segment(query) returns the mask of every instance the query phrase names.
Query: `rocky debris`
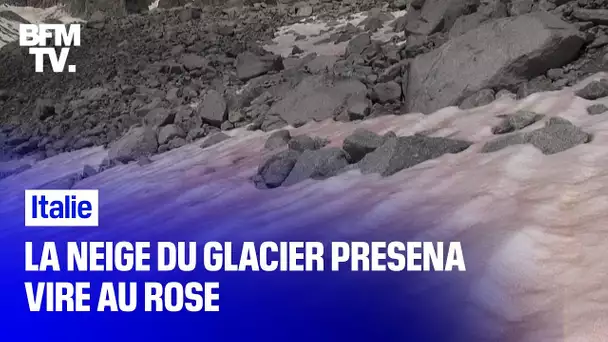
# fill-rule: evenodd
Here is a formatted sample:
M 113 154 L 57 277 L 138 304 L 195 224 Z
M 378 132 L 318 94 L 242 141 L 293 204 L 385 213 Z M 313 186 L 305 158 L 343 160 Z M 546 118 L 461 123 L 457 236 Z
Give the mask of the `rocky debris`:
M 492 128 L 492 134 L 504 134 L 523 129 L 542 119 L 544 115 L 532 112 L 526 111 L 519 111 L 513 114 L 501 115 L 502 121 L 497 125 Z
M 353 163 L 359 162 L 366 155 L 372 152 L 384 144 L 386 138 L 363 128 L 357 128 L 353 133 L 344 139 L 343 148 L 351 158 Z
M 383 176 L 389 176 L 404 169 L 409 168 L 430 159 L 435 159 L 447 153 L 458 153 L 467 149 L 471 144 L 470 142 L 438 137 L 429 137 L 421 135 L 413 135 L 415 136 L 397 137 L 391 137 L 385 140 L 383 144 L 372 152 L 367 154 L 359 163 L 359 168 L 363 174 L 378 173 Z
M 275 103 L 269 110 L 269 113 L 278 115 L 289 124 L 293 126 L 299 126 L 309 121 L 320 121 L 334 117 L 340 113 L 348 103 L 360 102 L 365 100 L 367 89 L 364 84 L 356 80 L 351 79 L 335 81 L 324 75 L 307 77 L 292 90 L 287 93 L 284 98 Z
M 280 56 L 270 55 L 259 56 L 250 52 L 243 52 L 237 56 L 236 63 L 237 77 L 243 81 L 247 81 L 251 79 L 265 74 L 271 71 L 278 71 L 283 69 L 282 59 Z
M 222 132 L 218 132 L 208 137 L 200 146 L 203 149 L 207 148 L 214 145 L 218 144 L 230 138 L 230 136 Z
M 608 80 L 604 79 L 593 81 L 581 89 L 576 92 L 575 94 L 580 97 L 589 100 L 594 100 L 608 96 Z
M 287 146 L 291 138 L 291 133 L 287 130 L 280 130 L 271 134 L 267 140 L 264 147 L 269 150 L 273 150 L 281 148 Z
M 573 60 L 577 55 L 585 40 L 577 28 L 546 12 L 535 12 L 517 17 L 500 19 L 483 24 L 477 28 L 451 40 L 446 44 L 426 54 L 420 55 L 413 60 L 410 67 L 406 103 L 409 111 L 415 112 L 430 113 L 444 107 L 457 105 L 470 95 L 483 89 L 512 86 L 542 74 L 552 68 L 559 67 Z M 503 46 L 509 46 L 508 50 L 504 50 Z
M 530 144 L 540 150 L 543 154 L 548 155 L 555 154 L 569 149 L 578 145 L 587 143 L 592 140 L 592 136 L 574 125 L 567 120 L 557 117 L 552 117 L 545 123 L 545 127 L 530 132 L 522 133 L 516 133 L 496 139 L 485 144 L 481 151 L 486 153 L 497 151 L 509 146 L 521 144 Z
M 108 156 L 111 160 L 115 160 L 124 163 L 135 160 L 141 156 L 151 155 L 157 152 L 158 146 L 157 135 L 154 129 L 147 126 L 133 126 L 124 136 L 109 146 Z
M 595 104 L 586 108 L 587 111 L 589 115 L 595 115 L 602 114 L 608 112 L 608 108 L 606 105 L 600 104 Z
M 494 91 L 491 89 L 483 89 L 464 99 L 458 108 L 465 109 L 469 109 L 486 105 L 492 103 L 496 97 Z
M 251 130 L 272 131 L 289 125 L 298 126 L 310 121 L 334 120 L 349 121 L 412 111 L 429 113 L 446 106 L 458 105 L 463 109 L 483 106 L 502 96 L 522 98 L 539 91 L 561 89 L 607 67 L 608 31 L 602 21 L 603 5 L 592 1 L 466 0 L 430 0 L 409 2 L 408 14 L 392 23 L 393 29 L 406 35 L 385 43 L 372 40 L 372 33 L 393 17 L 386 8 L 403 8 L 405 1 L 395 1 L 382 8 L 372 1 L 252 2 L 195 1 L 191 3 L 169 0 L 158 10 L 143 12 L 141 3 L 94 0 L 78 10 L 90 18 L 81 33 L 81 46 L 70 51 L 69 64 L 77 64 L 79 72 L 67 74 L 35 73 L 33 57 L 13 43 L 0 50 L 0 90 L 0 125 L 10 124 L 16 126 L 0 143 L 0 154 L 4 158 L 17 158 L 23 155 L 46 157 L 88 146 L 112 146 L 136 125 L 143 124 L 158 133 L 156 153 L 174 149 L 214 132 L 246 126 Z M 347 24 L 330 33 L 328 43 L 347 43 L 344 56 L 327 56 L 301 53 L 285 58 L 267 52 L 260 45 L 272 39 L 279 26 L 297 22 L 311 14 L 331 21 L 345 15 L 369 10 L 367 17 L 358 25 Z M 604 97 L 605 85 L 599 81 L 578 93 L 589 99 Z M 123 16 L 132 11 L 140 14 Z M 406 44 L 396 44 L 406 38 Z
M 257 174 L 253 177 L 253 181 L 256 187 L 262 189 L 270 189 L 279 187 L 289 175 L 296 163 L 301 153 L 293 150 L 287 150 L 272 156 L 262 164 L 258 169 Z
M 89 178 L 99 173 L 99 169 L 97 169 L 92 166 L 87 164 L 87 165 L 84 166 L 82 172 L 81 170 L 80 178 L 82 179 Z
M 401 98 L 402 92 L 401 86 L 393 81 L 388 82 L 376 84 L 372 91 L 372 100 L 381 104 L 399 102 Z
M 593 9 L 577 8 L 572 11 L 572 16 L 580 21 L 587 22 L 591 22 L 598 25 L 608 25 L 608 9 Z
M 312 137 L 305 135 L 298 135 L 291 138 L 288 143 L 289 148 L 296 151 L 301 152 L 308 150 L 316 150 L 324 147 L 328 142 L 327 140 L 317 137 L 312 138 Z
M 227 119 L 228 112 L 227 111 L 227 105 L 222 95 L 218 91 L 214 90 L 210 90 L 205 93 L 201 104 L 198 109 L 198 114 L 203 120 L 203 121 L 212 125 L 218 127 Z
M 307 179 L 325 179 L 337 175 L 340 171 L 345 169 L 349 164 L 349 157 L 344 150 L 337 148 L 326 148 L 315 150 L 305 150 L 301 153 L 292 169 L 281 185 L 288 186 L 298 183 Z

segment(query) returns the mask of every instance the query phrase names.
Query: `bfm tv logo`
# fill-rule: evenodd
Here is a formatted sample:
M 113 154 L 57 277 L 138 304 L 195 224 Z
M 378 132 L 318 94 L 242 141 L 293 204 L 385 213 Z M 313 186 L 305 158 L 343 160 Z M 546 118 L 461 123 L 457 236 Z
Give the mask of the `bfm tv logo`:
M 25 190 L 25 226 L 42 227 L 97 227 L 99 224 L 99 212 L 98 208 L 99 204 L 98 190 Z
M 61 46 L 80 46 L 80 24 L 69 24 L 69 31 L 66 25 L 62 24 L 21 24 L 19 27 L 19 42 L 21 47 L 29 47 L 29 53 L 35 55 L 35 72 L 43 72 L 44 66 L 44 55 L 48 56 L 53 72 L 59 73 L 64 71 L 70 48 Z M 47 39 L 54 38 L 54 47 L 47 47 Z M 72 73 L 76 71 L 76 65 L 68 65 L 68 72 Z M 61 47 L 59 55 L 55 47 Z

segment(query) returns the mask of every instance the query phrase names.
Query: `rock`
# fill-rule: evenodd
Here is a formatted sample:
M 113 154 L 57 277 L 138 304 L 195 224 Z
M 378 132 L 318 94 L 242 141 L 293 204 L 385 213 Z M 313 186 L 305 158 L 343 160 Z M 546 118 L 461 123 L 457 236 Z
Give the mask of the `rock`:
M 445 107 L 456 105 L 466 98 L 483 89 L 496 88 L 505 88 L 543 74 L 549 69 L 559 67 L 572 60 L 576 57 L 585 40 L 576 28 L 547 12 L 535 12 L 523 16 L 499 19 L 483 24 L 479 27 L 453 39 L 449 42 L 430 52 L 416 57 L 410 65 L 406 103 L 408 112 L 430 113 Z M 509 46 L 509 50 L 504 50 L 504 46 Z
M 303 124 L 311 120 L 320 121 L 327 119 L 339 114 L 345 104 L 360 102 L 365 100 L 367 89 L 363 83 L 352 79 L 333 81 L 324 75 L 307 77 L 270 108 L 269 113 L 278 115 L 286 122 L 295 127 Z
M 210 90 L 205 93 L 202 103 L 198 106 L 198 114 L 202 119 L 205 122 L 218 128 L 227 118 L 227 106 L 226 102 L 224 98 L 218 91 L 214 90 Z
M 441 31 L 449 31 L 458 17 L 475 12 L 480 2 L 479 0 L 425 0 L 419 13 L 412 11 L 412 18 L 416 18 L 408 26 L 407 31 L 422 35 L 429 35 Z
M 236 62 L 237 76 L 241 81 L 247 81 L 251 79 L 265 74 L 271 71 L 278 71 L 283 69 L 282 59 L 281 56 L 271 55 L 259 56 L 250 52 L 243 52 L 237 56 Z
M 140 166 L 144 166 L 148 165 L 152 163 L 152 160 L 147 156 L 140 156 L 137 160 L 137 164 Z
M 524 134 L 515 133 L 517 134 L 506 135 L 490 141 L 485 144 L 479 152 L 485 153 L 489 153 L 498 151 L 509 146 L 517 145 L 526 143 L 526 138 Z
M 310 150 L 306 150 L 301 153 L 291 171 L 281 186 L 290 186 L 310 178 L 311 179 L 325 179 L 336 175 L 349 165 L 349 157 L 344 150 L 337 148 L 326 148 L 328 149 Z
M 301 153 L 293 150 L 286 150 L 270 157 L 270 158 L 261 164 L 256 175 L 253 179 L 257 188 L 275 188 L 281 186 L 290 173 L 297 161 Z
M 467 149 L 471 144 L 470 142 L 445 138 L 432 137 L 428 137 L 420 135 L 389 138 L 383 144 L 372 152 L 367 154 L 359 163 L 359 168 L 363 174 L 378 173 L 384 176 L 389 176 L 397 172 L 428 160 L 437 158 L 447 153 L 458 153 Z
M 493 102 L 495 98 L 494 90 L 490 89 L 482 89 L 476 93 L 464 99 L 458 108 L 465 109 L 469 109 L 484 106 Z
M 0 89 L 0 101 L 7 101 L 10 97 L 10 93 L 9 91 L 4 89 Z
M 608 111 L 608 107 L 602 104 L 595 104 L 590 106 L 586 109 L 589 115 L 595 115 L 602 114 Z
M 591 9 L 577 8 L 572 11 L 572 16 L 580 21 L 588 22 L 592 22 L 598 25 L 608 25 L 608 9 Z
M 171 124 L 160 128 L 158 135 L 158 143 L 161 145 L 169 143 L 172 139 L 178 137 L 183 139 L 186 135 L 177 125 Z
M 54 115 L 55 115 L 55 108 L 51 100 L 47 99 L 40 99 L 36 101 L 34 112 L 34 116 L 38 118 L 38 119 L 42 121 Z
M 361 120 L 370 115 L 371 107 L 369 101 L 358 101 L 353 103 L 348 107 L 347 111 L 348 119 L 351 121 L 357 120 Z
M 492 127 L 492 134 L 503 134 L 508 133 L 519 130 L 529 126 L 538 121 L 544 117 L 544 115 L 532 112 L 526 111 L 519 111 L 515 113 L 507 115 L 503 115 L 501 123 L 496 126 Z
M 181 58 L 181 62 L 186 70 L 190 71 L 193 70 L 202 69 L 206 69 L 210 62 L 203 57 L 195 54 L 184 54 Z
M 376 84 L 373 88 L 372 93 L 372 100 L 383 104 L 386 103 L 390 103 L 399 102 L 401 98 L 401 92 L 402 90 L 400 85 L 393 81 L 388 82 Z
M 175 113 L 165 108 L 155 108 L 147 113 L 144 119 L 144 124 L 154 127 L 158 127 L 174 123 Z
M 319 140 L 313 138 L 306 135 L 298 135 L 291 138 L 288 143 L 289 148 L 296 151 L 302 152 L 306 150 L 315 150 L 323 147 L 321 145 Z
M 552 117 L 546 122 L 545 127 L 526 133 L 519 133 L 500 138 L 486 143 L 482 149 L 483 153 L 494 152 L 509 146 L 519 144 L 531 144 L 540 150 L 543 154 L 548 155 L 555 154 L 569 149 L 578 145 L 590 142 L 592 137 L 589 133 L 584 132 L 567 120 L 557 117 Z
M 353 133 L 345 138 L 343 144 L 343 148 L 351 158 L 351 163 L 357 163 L 367 154 L 375 150 L 385 142 L 385 138 L 371 131 L 361 128 L 357 128 Z
M 151 127 L 133 126 L 124 136 L 117 141 L 111 144 L 108 153 L 109 160 L 115 160 L 124 163 L 135 160 L 141 156 L 146 156 L 156 153 L 158 146 L 157 136 L 155 131 Z
M 350 40 L 347 46 L 345 51 L 345 55 L 348 56 L 354 54 L 361 54 L 367 46 L 371 45 L 371 35 L 368 33 L 362 33 Z
M 608 80 L 604 79 L 593 81 L 581 89 L 575 92 L 575 95 L 588 100 L 594 100 L 608 96 Z
M 93 167 L 87 164 L 87 165 L 84 166 L 80 176 L 81 179 L 83 179 L 91 177 L 99 173 L 99 171 Z
M 288 145 L 288 144 L 291 139 L 291 133 L 287 130 L 281 130 L 274 132 L 270 135 L 265 144 L 265 149 L 272 150 L 278 149 Z
M 210 136 L 206 139 L 203 142 L 200 146 L 203 150 L 204 149 L 217 144 L 231 138 L 230 136 L 222 132 L 218 132 Z
M 587 143 L 591 141 L 591 135 L 584 132 L 570 122 L 564 119 L 553 117 L 546 123 L 545 127 L 529 133 L 526 136 L 526 140 L 541 151 L 544 154 L 549 155 L 561 152 L 581 144 Z
M 298 17 L 308 17 L 312 15 L 313 11 L 313 7 L 305 3 L 301 3 L 295 6 L 295 15 Z
M 90 17 L 86 24 L 86 26 L 92 28 L 97 29 L 99 30 L 104 28 L 105 24 L 106 18 L 105 14 L 101 11 L 95 11 Z

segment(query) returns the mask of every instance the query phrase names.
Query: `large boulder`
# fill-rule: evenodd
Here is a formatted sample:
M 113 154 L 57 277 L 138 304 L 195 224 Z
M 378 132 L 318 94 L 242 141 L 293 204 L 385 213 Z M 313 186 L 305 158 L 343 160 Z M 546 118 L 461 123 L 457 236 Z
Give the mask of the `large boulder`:
M 320 121 L 333 117 L 338 114 L 340 110 L 344 108 L 344 105 L 364 101 L 367 90 L 366 86 L 362 83 L 353 79 L 334 81 L 325 76 L 311 76 L 305 79 L 286 95 L 284 98 L 277 102 L 270 108 L 269 113 L 273 114 L 277 114 L 290 125 L 297 126 L 313 120 Z
M 237 55 L 236 61 L 237 77 L 243 81 L 247 81 L 251 79 L 265 74 L 274 70 L 283 70 L 283 65 L 281 56 L 275 55 L 268 55 L 260 56 L 248 51 L 247 51 Z
M 135 160 L 141 157 L 151 155 L 157 152 L 158 144 L 156 131 L 150 127 L 146 126 L 133 126 L 124 136 L 110 146 L 108 153 L 109 160 L 116 160 L 120 162 L 127 162 Z
M 465 98 L 485 88 L 503 88 L 511 86 L 545 73 L 548 69 L 560 67 L 576 58 L 584 41 L 582 34 L 572 25 L 547 12 L 537 12 L 513 18 L 507 18 L 494 20 L 449 41 L 440 47 L 428 53 L 416 57 L 411 63 L 406 98 L 408 111 L 429 113 L 444 107 L 456 105 Z

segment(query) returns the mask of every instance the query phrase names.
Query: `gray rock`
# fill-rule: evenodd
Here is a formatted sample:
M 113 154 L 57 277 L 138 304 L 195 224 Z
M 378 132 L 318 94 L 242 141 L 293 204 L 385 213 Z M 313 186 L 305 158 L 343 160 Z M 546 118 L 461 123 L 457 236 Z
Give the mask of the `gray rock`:
M 250 52 L 243 52 L 237 56 L 236 62 L 237 76 L 241 81 L 247 81 L 251 79 L 265 74 L 274 70 L 282 70 L 283 68 L 282 60 L 281 56 L 271 55 L 259 56 Z
M 210 62 L 203 57 L 195 54 L 184 54 L 181 58 L 181 62 L 186 70 L 191 71 L 189 70 L 205 69 L 208 67 L 209 63 Z
M 595 104 L 590 106 L 586 109 L 589 115 L 595 115 L 602 114 L 608 111 L 608 107 L 602 104 Z
M 464 99 L 462 103 L 460 104 L 459 108 L 464 109 L 469 109 L 482 106 L 489 104 L 493 102 L 495 98 L 495 92 L 491 89 L 482 89 L 476 93 Z
M 594 100 L 608 96 L 608 80 L 604 79 L 593 81 L 578 91 L 575 94 L 580 97 L 589 100 Z
M 80 177 L 82 179 L 91 177 L 99 173 L 99 170 L 87 164 L 87 165 L 84 166 Z
M 526 111 L 519 111 L 513 114 L 503 115 L 501 123 L 496 126 L 492 127 L 492 134 L 503 134 L 508 133 L 519 130 L 529 126 L 538 121 L 544 117 L 544 115 L 532 112 Z
M 150 127 L 133 126 L 126 134 L 117 141 L 111 144 L 108 152 L 108 156 L 111 160 L 115 160 L 123 163 L 135 160 L 139 157 L 154 154 L 158 148 L 157 133 Z
M 368 33 L 363 33 L 358 35 L 349 41 L 345 51 L 345 55 L 348 56 L 354 54 L 361 54 L 367 46 L 371 45 L 371 35 Z
M 278 149 L 288 145 L 288 144 L 291 139 L 291 133 L 287 130 L 281 130 L 274 132 L 270 135 L 265 144 L 265 149 L 272 150 Z
M 158 141 L 160 145 L 166 144 L 174 138 L 178 137 L 183 139 L 186 135 L 184 131 L 176 125 L 172 124 L 170 125 L 164 126 L 159 129 L 158 136 Z
M 218 91 L 211 89 L 205 93 L 202 103 L 198 106 L 198 114 L 202 119 L 205 122 L 218 128 L 227 118 L 227 105 L 225 100 L 223 96 Z
M 481 150 L 482 153 L 489 153 L 498 151 L 509 146 L 523 144 L 527 143 L 525 135 L 518 133 L 512 134 L 500 137 L 490 141 L 485 144 L 484 145 Z
M 36 102 L 34 112 L 34 116 L 38 118 L 40 121 L 44 120 L 49 117 L 55 115 L 55 108 L 51 100 L 47 99 L 38 99 Z
M 531 144 L 540 150 L 543 154 L 548 155 L 555 154 L 569 149 L 578 145 L 590 142 L 592 140 L 592 136 L 574 125 L 567 120 L 557 117 L 552 117 L 546 122 L 545 127 L 526 133 L 515 134 L 503 137 L 489 142 L 482 148 L 482 152 L 493 152 L 515 144 Z
M 339 114 L 345 104 L 360 102 L 365 100 L 367 89 L 364 84 L 356 80 L 351 79 L 334 81 L 323 75 L 318 76 L 310 76 L 305 79 L 293 89 L 286 94 L 284 98 L 277 102 L 270 108 L 269 113 L 278 115 L 287 123 L 294 126 L 299 126 L 309 121 L 321 121 L 332 117 Z
M 372 93 L 372 99 L 376 102 L 383 103 L 390 103 L 399 102 L 401 98 L 401 94 L 402 90 L 400 85 L 393 81 L 388 82 L 376 84 L 373 88 Z
M 427 35 L 444 30 L 449 31 L 458 17 L 475 12 L 479 4 L 480 0 L 425 0 L 418 14 L 416 11 L 410 11 L 414 20 L 408 24 L 407 31 L 423 35 Z
M 164 108 L 155 108 L 147 113 L 144 119 L 144 124 L 154 127 L 158 127 L 174 123 L 175 113 L 168 109 Z
M 437 158 L 447 153 L 458 153 L 463 151 L 469 147 L 471 143 L 466 141 L 434 137 L 428 137 L 420 135 L 412 136 L 388 138 L 381 146 L 372 152 L 367 154 L 359 163 L 360 170 L 363 174 L 378 173 L 384 176 L 389 176 L 404 169 L 414 166 L 427 160 Z
M 349 155 L 352 163 L 357 163 L 367 154 L 374 151 L 384 143 L 386 139 L 378 134 L 362 128 L 357 128 L 353 133 L 344 139 L 343 148 Z
M 200 146 L 203 150 L 204 149 L 217 144 L 226 140 L 230 138 L 230 136 L 222 132 L 218 132 L 210 136 L 206 139 L 203 142 Z
M 261 164 L 256 175 L 253 179 L 256 187 L 264 189 L 265 188 L 275 188 L 281 186 L 292 170 L 298 159 L 301 153 L 293 150 L 286 150 L 272 156 L 267 160 Z
M 370 115 L 371 109 L 371 104 L 367 101 L 359 101 L 353 103 L 348 107 L 347 111 L 348 119 L 351 121 L 357 120 L 361 120 Z
M 608 25 L 608 9 L 593 9 L 575 8 L 572 12 L 572 16 L 580 21 L 588 22 L 592 22 L 598 25 Z
M 292 170 L 282 184 L 282 186 L 290 186 L 310 178 L 311 179 L 325 179 L 336 175 L 349 165 L 349 157 L 346 152 L 338 148 L 328 148 L 317 150 L 305 150 L 298 158 Z
M 289 148 L 296 151 L 302 152 L 306 150 L 314 150 L 318 149 L 322 147 L 317 140 L 309 136 L 305 135 L 298 135 L 291 138 L 288 143 Z
M 509 85 L 515 85 L 544 73 L 549 69 L 559 67 L 574 59 L 585 41 L 581 33 L 573 26 L 546 12 L 535 12 L 518 17 L 499 19 L 485 23 L 479 27 L 451 40 L 433 51 L 416 57 L 410 65 L 406 103 L 409 112 L 431 113 L 441 108 L 456 105 L 469 96 L 483 89 L 490 88 L 504 88 Z
M 554 117 L 549 119 L 544 128 L 539 129 L 532 132 L 528 133 L 526 138 L 528 142 L 540 150 L 544 154 L 549 155 L 561 152 L 569 149 L 578 145 L 590 142 L 592 138 L 592 136 L 574 125 L 570 122 L 561 118 Z

